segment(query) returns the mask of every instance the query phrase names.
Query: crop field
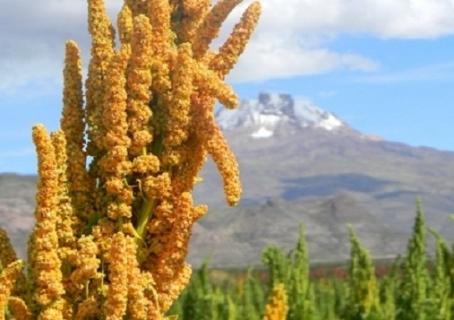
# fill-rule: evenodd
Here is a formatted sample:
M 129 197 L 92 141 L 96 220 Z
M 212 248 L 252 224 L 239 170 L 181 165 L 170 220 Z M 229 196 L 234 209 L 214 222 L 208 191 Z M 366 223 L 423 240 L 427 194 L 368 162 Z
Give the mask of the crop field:
M 172 308 L 170 314 L 179 315 L 180 319 L 322 319 L 330 320 L 339 319 L 452 319 L 453 303 L 452 294 L 454 279 L 454 255 L 448 243 L 435 231 L 427 228 L 421 208 L 419 207 L 412 233 L 405 255 L 394 260 L 373 260 L 354 232 L 350 229 L 351 256 L 349 262 L 338 264 L 324 264 L 310 265 L 303 227 L 301 229 L 298 242 L 292 252 L 286 252 L 276 247 L 266 247 L 262 254 L 263 266 L 244 270 L 230 270 L 210 269 L 207 263 L 194 274 L 190 284 L 181 297 Z M 436 257 L 428 256 L 426 245 L 428 234 L 436 240 Z

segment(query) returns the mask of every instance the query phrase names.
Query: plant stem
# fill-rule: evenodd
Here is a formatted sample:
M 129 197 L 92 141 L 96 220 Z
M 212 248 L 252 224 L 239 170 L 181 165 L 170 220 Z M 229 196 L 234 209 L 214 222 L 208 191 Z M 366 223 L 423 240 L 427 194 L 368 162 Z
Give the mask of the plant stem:
M 155 208 L 155 201 L 151 201 L 145 198 L 144 197 L 144 202 L 143 202 L 141 210 L 140 210 L 136 229 L 138 236 L 142 239 L 145 232 L 145 229 L 148 222 L 151 217 L 153 209 Z

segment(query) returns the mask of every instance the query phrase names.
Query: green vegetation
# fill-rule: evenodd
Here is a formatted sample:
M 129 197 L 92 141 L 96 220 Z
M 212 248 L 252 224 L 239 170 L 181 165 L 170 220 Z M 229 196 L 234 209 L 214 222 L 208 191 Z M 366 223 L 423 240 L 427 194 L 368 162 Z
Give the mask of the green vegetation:
M 390 320 L 394 319 L 443 320 L 451 320 L 454 313 L 454 253 L 442 236 L 433 230 L 429 230 L 436 243 L 434 259 L 429 259 L 426 246 L 427 229 L 421 204 L 418 202 L 417 212 L 412 234 L 404 257 L 396 259 L 388 268 L 385 274 L 379 276 L 371 256 L 349 225 L 351 250 L 349 263 L 344 274 L 340 273 L 336 276 L 319 278 L 310 276 L 310 267 L 304 230 L 301 226 L 299 237 L 294 249 L 288 254 L 278 247 L 272 246 L 264 248 L 262 255 L 265 272 L 250 269 L 241 276 L 237 273 L 219 280 L 206 264 L 195 273 L 189 286 L 171 310 L 170 315 L 178 315 L 178 319 L 187 320 L 199 319 L 254 320 L 264 319 L 281 320 L 334 320 L 338 319 L 357 320 Z

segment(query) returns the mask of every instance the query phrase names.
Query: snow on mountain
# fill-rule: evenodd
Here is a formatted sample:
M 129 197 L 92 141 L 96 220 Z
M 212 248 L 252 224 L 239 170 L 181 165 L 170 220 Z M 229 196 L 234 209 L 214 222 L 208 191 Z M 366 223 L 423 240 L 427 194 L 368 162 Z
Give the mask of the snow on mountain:
M 295 100 L 291 95 L 285 94 L 260 93 L 257 99 L 246 100 L 241 103 L 238 109 L 234 110 L 220 109 L 216 116 L 222 129 L 227 130 L 238 128 L 251 128 L 253 131 L 251 135 L 254 138 L 269 138 L 273 136 L 277 127 L 282 124 L 289 124 L 301 128 L 310 127 L 323 129 L 329 131 L 335 131 L 347 126 L 333 114 L 323 110 L 305 100 Z

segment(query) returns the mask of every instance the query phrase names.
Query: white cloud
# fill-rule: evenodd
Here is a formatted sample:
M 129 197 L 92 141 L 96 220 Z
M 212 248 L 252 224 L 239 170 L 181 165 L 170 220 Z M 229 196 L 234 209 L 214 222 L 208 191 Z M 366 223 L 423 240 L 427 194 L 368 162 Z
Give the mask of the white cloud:
M 262 80 L 326 72 L 336 69 L 346 69 L 366 71 L 374 70 L 378 64 L 369 59 L 353 52 L 337 52 L 329 49 L 329 40 L 341 33 L 358 33 L 387 38 L 431 38 L 454 33 L 454 0 L 261 0 L 263 7 L 263 15 L 257 32 L 231 79 L 238 81 Z M 81 45 L 86 58 L 88 54 L 88 38 L 86 22 L 86 1 L 64 0 L 42 0 L 38 1 L 20 0 L 11 1 L 1 0 L 0 19 L 3 25 L 0 29 L 0 37 L 2 45 L 0 49 L 0 91 L 12 90 L 32 82 L 47 83 L 51 82 L 60 83 L 64 43 L 68 39 L 76 39 Z M 245 0 L 244 4 L 234 12 L 223 32 L 224 39 L 239 18 L 246 5 L 251 2 Z M 112 17 L 121 5 L 122 0 L 105 0 Z
M 377 63 L 371 60 L 356 54 L 346 53 L 338 53 L 322 48 L 307 48 L 298 44 L 297 38 L 294 41 L 276 37 L 259 36 L 250 43 L 245 53 L 241 58 L 238 64 L 230 76 L 230 80 L 237 82 L 257 81 L 269 79 L 286 78 L 302 75 L 317 74 L 327 72 L 336 69 L 347 69 L 365 71 L 371 71 L 377 69 Z
M 2 28 L 0 28 L 0 37 L 2 45 L 0 49 L 0 92 L 4 92 L 16 94 L 16 90 L 24 87 L 32 83 L 40 89 L 52 86 L 56 87 L 61 81 L 65 42 L 70 39 L 76 40 L 80 44 L 86 61 L 89 51 L 89 38 L 87 30 L 86 1 L 62 0 L 43 0 L 39 1 L 19 0 L 12 1 L 0 0 L 0 21 L 2 21 Z M 108 8 L 114 18 L 114 12 L 122 5 L 120 0 L 107 0 Z
M 454 33 L 454 0 L 285 0 L 261 0 L 263 7 L 263 14 L 257 32 L 233 74 L 231 79 L 237 81 L 263 80 L 326 72 L 338 69 L 347 69 L 365 71 L 377 70 L 378 63 L 358 54 L 329 51 L 329 41 L 342 33 L 361 34 L 383 38 L 432 38 Z M 241 10 L 235 10 L 235 19 L 239 19 Z M 241 9 L 245 8 L 245 3 Z
M 272 31 L 279 32 L 283 30 L 292 30 L 297 33 L 313 33 L 317 34 L 346 32 L 359 33 L 370 33 L 381 37 L 402 38 L 429 38 L 454 33 L 454 0 L 448 0 L 285 0 L 261 0 L 264 11 L 262 22 L 262 28 L 268 32 Z
M 406 82 L 431 81 L 443 81 L 447 80 L 451 82 L 454 77 L 454 61 L 452 62 L 440 63 L 417 68 L 408 69 L 395 72 L 384 72 L 370 75 L 360 76 L 355 78 L 356 82 L 372 84 L 390 84 Z

